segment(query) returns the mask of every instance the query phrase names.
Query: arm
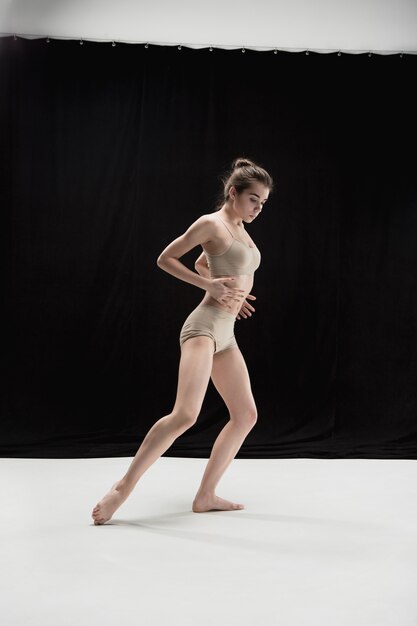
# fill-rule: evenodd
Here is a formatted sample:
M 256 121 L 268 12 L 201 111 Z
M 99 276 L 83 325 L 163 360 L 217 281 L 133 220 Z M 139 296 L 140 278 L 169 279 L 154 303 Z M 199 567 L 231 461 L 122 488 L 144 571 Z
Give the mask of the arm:
M 248 300 L 254 300 L 257 298 L 250 294 L 248 294 L 242 305 L 240 310 L 235 318 L 238 320 L 242 319 L 242 317 L 246 319 L 251 316 L 255 309 L 251 304 L 249 304 Z M 196 261 L 194 266 L 196 270 L 201 276 L 210 277 L 210 273 L 209 268 L 207 262 L 207 257 L 203 251 Z
M 162 251 L 157 260 L 157 265 L 162 269 L 179 279 L 194 285 L 202 289 L 207 290 L 210 283 L 210 277 L 198 274 L 188 268 L 178 259 L 195 247 L 202 244 L 210 238 L 211 223 L 203 216 L 191 225 L 184 234 L 174 240 Z
M 244 290 L 232 287 L 228 283 L 235 281 L 235 276 L 230 276 L 223 278 L 213 278 L 202 275 L 187 268 L 179 259 L 182 256 L 198 245 L 204 244 L 214 236 L 213 225 L 210 219 L 203 215 L 191 225 L 184 234 L 172 241 L 162 252 L 157 259 L 157 263 L 160 268 L 181 280 L 205 290 L 217 301 L 231 308 L 230 300 L 240 301 L 243 298 Z
M 251 311 L 254 312 L 255 308 L 247 302 L 247 299 L 254 300 L 257 298 L 249 293 L 246 297 L 247 298 L 243 303 L 241 308 L 236 317 L 237 321 L 241 319 L 241 316 L 246 319 L 247 319 L 248 315 L 250 318 L 252 315 Z
M 200 275 L 205 277 L 208 278 L 210 277 L 210 273 L 209 268 L 207 263 L 207 259 L 205 254 L 204 251 L 203 251 L 196 261 L 194 266 L 196 270 Z

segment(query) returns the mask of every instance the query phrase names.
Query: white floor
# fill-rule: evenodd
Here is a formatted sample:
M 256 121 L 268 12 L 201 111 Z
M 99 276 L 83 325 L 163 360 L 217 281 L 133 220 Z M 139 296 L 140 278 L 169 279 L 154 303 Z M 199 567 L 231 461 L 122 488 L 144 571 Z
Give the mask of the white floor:
M 190 506 L 208 459 L 161 457 L 143 477 L 132 494 L 107 524 L 95 527 L 90 516 L 92 508 L 116 480 L 124 474 L 131 457 L 86 459 L 0 459 L 0 485 L 2 497 L 0 520 L 0 613 L 3 626 L 192 626 L 315 626 L 417 626 L 417 460 L 234 459 L 216 490 L 219 496 L 246 504 L 245 511 L 193 513 Z

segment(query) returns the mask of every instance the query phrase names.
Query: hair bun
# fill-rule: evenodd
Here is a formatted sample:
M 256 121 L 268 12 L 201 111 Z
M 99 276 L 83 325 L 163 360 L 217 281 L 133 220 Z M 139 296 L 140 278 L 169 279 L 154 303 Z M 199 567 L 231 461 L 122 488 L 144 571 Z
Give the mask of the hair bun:
M 256 165 L 250 160 L 246 158 L 237 158 L 233 161 L 232 165 L 232 169 L 236 169 L 242 167 L 252 167 Z

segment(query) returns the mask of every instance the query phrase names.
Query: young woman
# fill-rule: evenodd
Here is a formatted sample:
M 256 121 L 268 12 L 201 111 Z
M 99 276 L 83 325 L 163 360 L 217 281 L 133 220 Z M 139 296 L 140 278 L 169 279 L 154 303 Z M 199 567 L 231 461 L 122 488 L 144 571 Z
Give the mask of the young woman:
M 253 222 L 259 216 L 273 186 L 272 178 L 263 168 L 245 158 L 237 158 L 233 163 L 230 171 L 224 179 L 224 193 L 222 203 L 214 213 L 201 216 L 180 236 L 170 243 L 160 255 L 157 261 L 159 267 L 181 280 L 196 286 L 205 292 L 201 302 L 185 321 L 180 334 L 181 353 L 176 401 L 171 413 L 158 420 L 148 432 L 125 474 L 93 509 L 92 516 L 95 525 L 105 524 L 127 498 L 144 472 L 170 447 L 175 440 L 195 423 L 199 414 L 210 378 L 227 406 L 231 418 L 217 437 L 192 506 L 194 512 L 243 509 L 244 505 L 231 502 L 216 496 L 215 489 L 221 477 L 237 453 L 247 435 L 256 423 L 257 411 L 245 362 L 234 336 L 234 320 L 249 316 L 254 309 L 246 299 L 255 299 L 250 295 L 254 274 L 260 263 L 260 253 L 243 225 Z M 196 273 L 188 268 L 178 259 L 198 245 L 204 249 L 195 264 Z

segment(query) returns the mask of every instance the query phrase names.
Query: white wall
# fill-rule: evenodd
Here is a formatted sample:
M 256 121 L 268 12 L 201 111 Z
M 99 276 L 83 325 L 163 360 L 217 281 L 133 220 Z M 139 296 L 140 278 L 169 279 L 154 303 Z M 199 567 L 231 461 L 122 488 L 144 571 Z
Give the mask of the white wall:
M 18 34 L 24 36 L 47 36 L 75 39 L 108 40 L 160 44 L 181 44 L 191 47 L 204 47 L 211 44 L 216 47 L 263 49 L 333 51 L 392 53 L 401 51 L 417 53 L 417 0 L 204 0 L 178 0 L 0 0 L 0 32 L 4 34 Z

